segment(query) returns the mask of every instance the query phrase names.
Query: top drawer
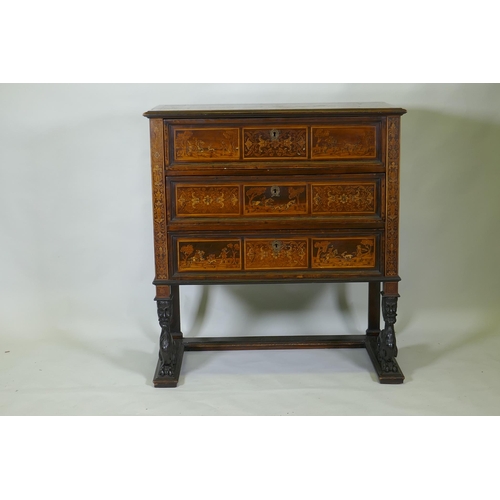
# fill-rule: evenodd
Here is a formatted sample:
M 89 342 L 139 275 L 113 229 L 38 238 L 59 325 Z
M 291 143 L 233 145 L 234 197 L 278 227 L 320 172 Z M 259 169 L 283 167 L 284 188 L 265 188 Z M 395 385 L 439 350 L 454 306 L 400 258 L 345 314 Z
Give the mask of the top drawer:
M 335 123 L 285 124 L 249 124 L 233 125 L 212 123 L 204 125 L 180 124 L 170 125 L 167 120 L 165 123 L 168 147 L 166 153 L 167 164 L 230 162 L 281 161 L 362 160 L 376 160 L 380 158 L 381 152 L 380 122 Z

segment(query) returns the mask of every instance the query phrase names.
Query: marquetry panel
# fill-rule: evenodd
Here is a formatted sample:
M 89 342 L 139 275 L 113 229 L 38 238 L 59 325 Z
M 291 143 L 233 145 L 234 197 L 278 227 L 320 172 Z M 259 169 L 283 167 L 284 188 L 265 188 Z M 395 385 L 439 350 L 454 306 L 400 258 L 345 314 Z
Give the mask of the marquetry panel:
M 373 236 L 365 236 L 363 237 L 314 238 L 311 240 L 312 252 L 312 268 L 329 269 L 356 268 L 376 268 L 376 238 Z
M 313 184 L 311 187 L 312 193 L 311 197 L 312 201 L 312 213 L 317 215 L 356 214 L 364 215 L 376 213 L 377 186 L 377 182 L 368 182 L 364 183 L 358 182 L 338 182 L 326 184 Z
M 240 190 L 239 185 L 230 185 L 226 184 L 220 185 L 206 185 L 178 184 L 175 188 L 175 211 L 177 216 L 182 217 L 236 216 L 240 214 Z
M 294 239 L 285 238 L 283 239 L 245 239 L 245 248 L 244 252 L 245 260 L 245 269 L 250 270 L 258 270 L 291 269 L 302 269 L 308 267 L 308 238 Z
M 244 159 L 285 159 L 289 158 L 300 159 L 307 159 L 307 127 L 261 127 L 257 128 L 243 128 L 243 152 Z
M 177 268 L 179 272 L 200 271 L 214 271 L 241 270 L 241 241 L 238 239 L 177 239 Z
M 265 184 L 244 185 L 244 215 L 287 215 L 308 214 L 307 184 L 298 184 L 269 183 Z
M 369 125 L 363 126 L 359 125 L 353 126 L 341 125 L 337 126 L 311 127 L 311 159 L 335 159 L 356 158 L 369 159 L 376 158 L 377 153 L 376 142 L 376 127 Z
M 237 179 L 203 184 L 199 179 L 195 182 L 181 181 L 171 183 L 172 218 L 202 217 L 216 219 L 220 217 L 228 218 L 249 217 L 279 217 L 314 216 L 349 217 L 380 216 L 381 208 L 381 176 L 373 177 L 350 175 L 338 181 L 308 182 L 286 182 L 285 177 L 267 181 L 242 183 Z
M 153 215 L 155 263 L 156 279 L 166 279 L 168 276 L 168 257 L 166 239 L 167 230 L 166 217 L 166 206 L 165 185 L 163 155 L 164 152 L 163 147 L 164 134 L 163 123 L 162 119 L 150 119 L 151 162 L 152 174 Z
M 388 117 L 387 124 L 388 143 L 387 162 L 386 213 L 387 221 L 385 251 L 385 273 L 389 276 L 398 276 L 399 222 L 399 173 L 400 151 L 400 119 L 398 115 L 393 117 Z
M 238 160 L 240 157 L 239 128 L 181 128 L 173 127 L 174 159 L 178 161 L 197 162 Z

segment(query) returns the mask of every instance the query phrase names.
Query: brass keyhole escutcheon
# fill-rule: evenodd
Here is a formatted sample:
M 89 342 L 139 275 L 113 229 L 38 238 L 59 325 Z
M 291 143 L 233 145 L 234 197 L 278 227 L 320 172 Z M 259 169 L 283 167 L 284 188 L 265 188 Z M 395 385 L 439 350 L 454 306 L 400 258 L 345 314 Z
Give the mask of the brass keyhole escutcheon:
M 278 197 L 280 194 L 280 190 L 279 186 L 272 186 L 270 192 L 271 190 L 271 197 Z
M 276 240 L 272 242 L 272 248 L 274 253 L 278 253 L 281 249 L 282 247 L 282 242 L 280 241 Z
M 270 136 L 272 141 L 274 141 L 278 140 L 279 136 L 279 130 L 275 129 L 272 129 L 270 132 Z

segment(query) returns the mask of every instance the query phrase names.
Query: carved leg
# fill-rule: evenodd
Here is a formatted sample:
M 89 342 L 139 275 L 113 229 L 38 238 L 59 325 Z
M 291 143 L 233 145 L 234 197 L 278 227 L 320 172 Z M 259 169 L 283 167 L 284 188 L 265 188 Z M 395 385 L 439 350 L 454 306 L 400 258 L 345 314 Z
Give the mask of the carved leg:
M 398 296 L 385 296 L 385 293 L 382 298 L 382 308 L 385 326 L 379 335 L 377 341 L 377 347 L 376 352 L 381 368 L 383 372 L 397 372 L 398 370 L 397 364 L 395 359 L 398 353 L 394 329 L 394 325 L 396 321 L 397 311 L 397 304 Z
M 395 384 L 403 382 L 404 376 L 400 369 L 396 359 L 398 352 L 394 328 L 394 324 L 396 323 L 398 295 L 397 290 L 397 283 L 385 283 L 382 295 L 382 311 L 385 324 L 383 329 L 377 337 L 367 334 L 366 347 L 379 377 L 380 383 L 390 383 Z
M 177 386 L 183 354 L 183 348 L 182 333 L 175 331 L 176 327 L 180 330 L 178 291 L 178 287 L 172 287 L 170 296 L 166 298 L 156 298 L 159 323 L 161 328 L 159 351 L 159 360 L 153 383 L 157 387 L 173 387 Z
M 162 299 L 157 301 L 157 306 L 159 322 L 161 327 L 160 344 L 159 357 L 161 365 L 160 370 L 160 376 L 167 376 L 171 377 L 173 376 L 176 360 L 173 337 L 172 336 L 172 298 Z

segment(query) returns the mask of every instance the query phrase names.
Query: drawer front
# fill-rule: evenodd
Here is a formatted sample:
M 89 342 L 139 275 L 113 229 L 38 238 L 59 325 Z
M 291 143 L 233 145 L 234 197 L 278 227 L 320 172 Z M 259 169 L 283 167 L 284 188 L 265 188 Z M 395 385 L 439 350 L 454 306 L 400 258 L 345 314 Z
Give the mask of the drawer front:
M 311 238 L 312 256 L 311 267 L 315 269 L 339 269 L 354 268 L 358 269 L 365 268 L 373 269 L 376 265 L 377 242 L 375 236 L 365 236 L 361 237 L 337 237 Z
M 210 127 L 197 128 L 191 127 L 187 128 L 179 127 L 173 127 L 173 157 L 175 161 L 188 162 L 234 161 L 240 159 L 240 132 L 239 128 L 232 128 Z
M 375 159 L 377 156 L 377 127 L 373 125 L 354 126 L 339 125 L 331 126 L 311 127 L 311 158 L 314 159 Z
M 241 243 L 241 238 L 206 238 L 179 238 L 176 242 L 176 254 L 175 258 L 176 268 L 179 272 L 203 271 L 207 272 L 214 271 L 237 271 L 242 269 Z
M 208 180 L 203 183 L 199 181 L 171 181 L 172 219 L 180 219 L 193 217 L 214 218 L 258 218 L 273 217 L 289 218 L 299 215 L 303 217 L 380 217 L 383 175 L 350 175 L 338 180 L 304 181 L 288 182 L 281 178 L 275 178 L 270 180 L 252 181 L 229 180 L 222 182 Z
M 309 243 L 308 238 L 293 238 L 282 237 L 278 238 L 244 238 L 244 266 L 246 270 L 267 270 L 290 269 L 307 269 L 309 260 L 308 255 Z
M 380 205 L 380 184 L 377 180 L 367 181 L 356 181 L 335 182 L 327 182 L 311 184 L 311 198 L 312 202 L 311 213 L 317 215 L 345 215 L 349 214 L 364 215 L 375 215 Z
M 304 160 L 308 158 L 307 137 L 307 126 L 299 126 L 297 127 L 269 127 L 243 128 L 243 139 L 244 151 L 243 158 L 246 160 L 253 160 L 292 159 Z
M 167 121 L 165 133 L 170 152 L 166 151 L 167 163 L 179 164 L 208 163 L 220 162 L 245 164 L 260 162 L 291 161 L 295 162 L 328 160 L 335 161 L 350 160 L 367 161 L 380 160 L 381 127 L 380 122 L 363 123 L 357 122 L 352 123 L 298 124 L 243 124 L 212 123 L 196 125 L 191 123 L 169 125 Z
M 272 234 L 265 237 L 250 235 L 227 236 L 221 235 L 185 237 L 181 235 L 174 235 L 171 240 L 174 251 L 173 270 L 174 276 L 186 273 L 208 276 L 212 273 L 235 274 L 244 272 L 264 274 L 268 272 L 283 271 L 311 272 L 364 270 L 369 271 L 379 271 L 380 253 L 380 232 L 349 234 L 343 233 L 314 236 L 290 232 L 290 235 Z
M 224 217 L 239 216 L 241 212 L 241 188 L 239 184 L 231 183 L 207 183 L 203 184 L 191 183 L 178 183 L 173 183 L 172 209 L 175 216 L 182 218 L 189 217 Z
M 243 214 L 246 216 L 288 216 L 308 213 L 309 200 L 308 183 L 289 183 L 280 181 L 274 182 L 249 183 L 243 185 Z

